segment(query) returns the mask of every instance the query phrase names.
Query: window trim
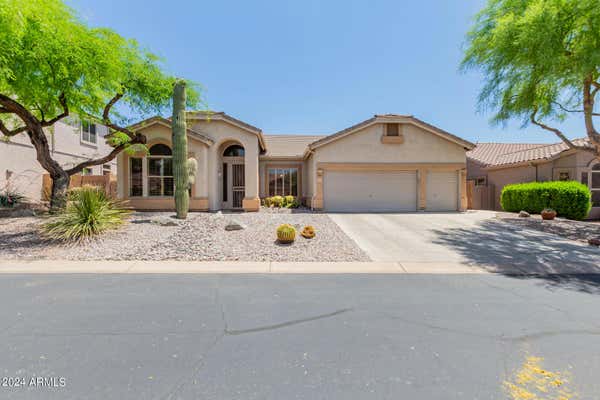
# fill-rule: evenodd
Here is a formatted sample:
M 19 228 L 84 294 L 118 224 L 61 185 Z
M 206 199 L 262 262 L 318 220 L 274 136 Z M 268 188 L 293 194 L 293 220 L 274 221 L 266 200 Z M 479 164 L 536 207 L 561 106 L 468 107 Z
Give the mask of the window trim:
M 593 180 L 594 174 L 600 175 L 600 169 L 594 170 L 596 166 L 600 167 L 600 162 L 594 162 L 592 161 L 587 167 L 579 171 L 579 182 L 585 184 L 592 195 L 597 192 L 600 192 L 600 186 L 592 187 Z M 600 203 L 595 206 L 592 200 L 592 208 L 600 208 Z M 584 183 L 583 179 L 585 174 L 587 174 L 587 181 Z
M 128 197 L 133 198 L 139 198 L 144 197 L 144 158 L 136 157 L 129 157 L 129 163 L 128 168 L 129 166 L 128 180 L 129 184 L 128 193 Z M 141 160 L 141 194 L 137 195 L 133 195 L 133 176 L 132 178 L 133 173 L 132 164 L 133 160 Z
M 295 169 L 297 174 L 296 183 L 296 198 L 301 199 L 303 195 L 302 188 L 302 164 L 268 164 L 265 166 L 264 179 L 264 196 L 269 197 L 275 195 L 270 193 L 269 176 L 269 172 L 272 170 L 280 170 L 278 169 L 288 170 Z M 285 177 L 284 180 L 285 183 Z
M 98 140 L 98 129 L 96 124 L 89 120 L 80 120 L 80 139 L 81 143 L 88 145 L 97 146 Z M 84 128 L 84 125 L 86 125 L 90 128 L 93 127 L 93 133 L 94 141 L 91 140 L 92 131 L 88 129 L 87 132 Z M 88 134 L 88 139 L 85 138 L 84 134 Z
M 146 175 L 144 178 L 146 182 L 147 190 L 147 197 L 152 198 L 170 198 L 174 195 L 165 195 L 165 178 L 171 178 L 173 181 L 173 192 L 174 190 L 174 175 L 150 175 L 150 161 L 156 159 L 171 159 L 171 165 L 173 156 L 172 155 L 152 155 L 148 154 L 145 158 L 146 170 Z M 160 178 L 161 184 L 161 194 L 157 195 L 151 194 L 150 183 L 150 178 Z M 172 151 L 172 147 L 164 143 L 156 143 L 148 148 L 149 152 L 153 146 L 161 144 L 168 147 Z

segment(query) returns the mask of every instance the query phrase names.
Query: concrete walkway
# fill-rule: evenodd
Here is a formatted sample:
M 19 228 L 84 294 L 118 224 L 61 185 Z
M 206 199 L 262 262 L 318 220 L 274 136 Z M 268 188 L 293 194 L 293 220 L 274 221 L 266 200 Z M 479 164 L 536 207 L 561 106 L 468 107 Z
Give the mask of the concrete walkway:
M 475 266 L 462 263 L 450 262 L 202 262 L 180 261 L 77 261 L 55 260 L 39 260 L 35 261 L 0 261 L 0 274 L 125 274 L 481 274 L 498 272 L 504 274 L 532 274 L 536 275 L 551 274 L 596 274 L 600 272 L 597 268 L 581 269 L 574 270 L 567 266 L 548 268 L 546 272 L 524 270 L 515 266 L 506 266 L 500 269 L 493 266 Z

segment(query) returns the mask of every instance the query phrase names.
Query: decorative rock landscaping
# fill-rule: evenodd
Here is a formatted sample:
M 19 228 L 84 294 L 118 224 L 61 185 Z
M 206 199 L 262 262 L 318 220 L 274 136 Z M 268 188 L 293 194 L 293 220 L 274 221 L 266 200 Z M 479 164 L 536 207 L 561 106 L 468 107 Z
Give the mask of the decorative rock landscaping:
M 265 261 L 369 261 L 368 257 L 326 214 L 312 213 L 306 211 L 294 212 L 275 212 L 267 210 L 256 213 L 190 213 L 185 221 L 171 218 L 175 213 L 135 213 L 129 224 L 120 230 L 109 232 L 101 237 L 84 244 L 67 246 L 43 240 L 37 233 L 37 228 L 42 219 L 34 217 L 24 218 L 11 218 L 0 220 L 0 259 L 45 259 L 98 260 L 148 260 Z M 277 241 L 276 230 L 279 225 L 288 223 L 297 228 L 296 240 L 291 245 L 280 245 Z M 300 230 L 307 225 L 314 226 L 318 233 L 313 239 L 306 239 L 300 235 Z M 237 223 L 246 229 L 226 231 L 226 226 Z
M 540 231 L 554 234 L 569 239 L 588 243 L 594 245 L 600 242 L 600 222 L 596 221 L 579 221 L 569 220 L 562 218 L 556 218 L 553 220 L 543 220 L 540 215 L 533 215 L 529 218 L 523 218 L 520 214 L 501 212 L 496 215 L 501 220 L 525 228 L 534 229 Z

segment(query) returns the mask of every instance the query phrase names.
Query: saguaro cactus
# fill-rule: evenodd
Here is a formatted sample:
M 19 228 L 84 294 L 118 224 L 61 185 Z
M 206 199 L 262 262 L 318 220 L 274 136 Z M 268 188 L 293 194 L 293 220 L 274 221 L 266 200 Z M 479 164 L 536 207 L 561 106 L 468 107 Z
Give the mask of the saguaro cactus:
M 175 187 L 174 194 L 176 210 L 176 217 L 179 219 L 186 219 L 189 208 L 189 179 L 187 157 L 187 153 L 186 116 L 185 112 L 186 102 L 186 85 L 184 80 L 177 80 L 174 86 L 173 97 L 172 134 L 173 154 L 173 174 Z

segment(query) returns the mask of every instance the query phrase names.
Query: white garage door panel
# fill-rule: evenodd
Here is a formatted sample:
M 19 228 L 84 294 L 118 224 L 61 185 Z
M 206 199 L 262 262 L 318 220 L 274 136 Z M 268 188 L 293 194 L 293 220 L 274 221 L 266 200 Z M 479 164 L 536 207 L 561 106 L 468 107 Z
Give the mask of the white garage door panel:
M 351 212 L 382 212 L 415 211 L 417 207 L 417 181 L 416 172 L 403 171 L 357 172 L 325 171 L 324 180 L 324 208 L 328 211 Z
M 458 175 L 456 171 L 450 172 L 434 172 L 430 171 L 427 175 L 426 200 L 426 210 L 435 211 L 456 211 L 458 208 Z

